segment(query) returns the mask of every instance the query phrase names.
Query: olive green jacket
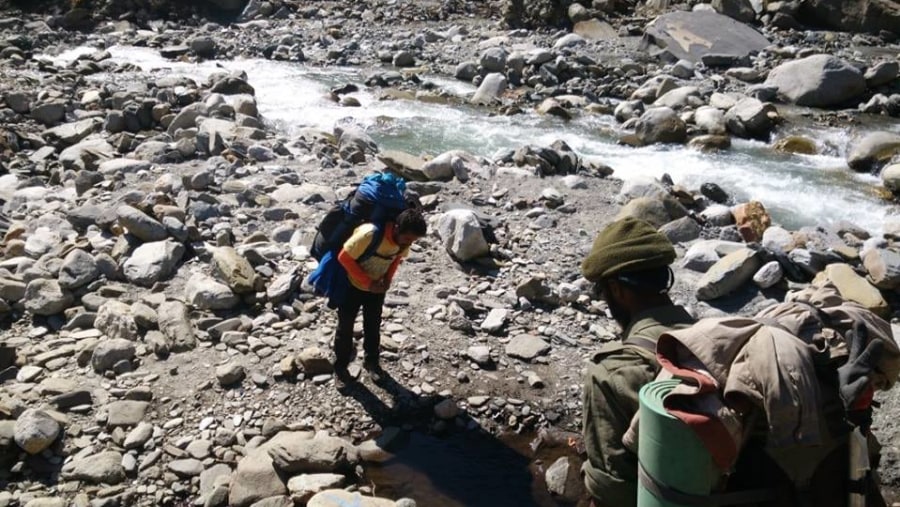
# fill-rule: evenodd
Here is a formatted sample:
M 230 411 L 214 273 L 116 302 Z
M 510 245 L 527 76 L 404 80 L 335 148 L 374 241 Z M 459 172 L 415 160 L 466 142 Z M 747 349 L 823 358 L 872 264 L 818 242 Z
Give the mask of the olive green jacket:
M 583 400 L 584 410 L 583 433 L 588 460 L 583 465 L 586 486 L 599 507 L 636 507 L 638 459 L 636 455 L 625 449 L 622 438 L 639 407 L 638 392 L 643 385 L 654 380 L 660 368 L 654 352 L 641 345 L 654 345 L 660 335 L 667 331 L 684 328 L 693 324 L 694 320 L 683 307 L 671 305 L 655 308 L 638 314 L 623 335 L 623 343 L 609 344 L 595 355 L 587 373 Z

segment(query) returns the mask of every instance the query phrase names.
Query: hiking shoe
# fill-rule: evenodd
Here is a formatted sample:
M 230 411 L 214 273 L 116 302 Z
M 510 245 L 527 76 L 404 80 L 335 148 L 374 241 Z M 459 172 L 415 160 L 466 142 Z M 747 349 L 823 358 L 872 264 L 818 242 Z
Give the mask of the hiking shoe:
M 375 362 L 365 362 L 363 367 L 367 370 L 370 380 L 375 384 L 380 384 L 384 381 L 387 374 L 381 367 L 379 363 Z

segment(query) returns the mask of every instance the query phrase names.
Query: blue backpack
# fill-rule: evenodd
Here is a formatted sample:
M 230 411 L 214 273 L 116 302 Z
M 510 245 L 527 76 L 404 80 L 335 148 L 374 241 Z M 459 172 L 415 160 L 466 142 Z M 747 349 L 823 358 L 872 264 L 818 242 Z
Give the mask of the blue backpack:
M 342 202 L 333 207 L 326 215 L 320 223 L 310 252 L 320 263 L 309 277 L 309 281 L 313 286 L 316 295 L 328 298 L 328 307 L 335 308 L 341 304 L 349 287 L 349 280 L 346 272 L 337 259 L 340 249 L 356 228 L 365 223 L 371 223 L 376 227 L 372 241 L 357 261 L 362 261 L 372 256 L 380 244 L 383 237 L 385 225 L 410 206 L 405 195 L 406 183 L 402 178 L 390 173 L 376 173 L 366 176 L 356 190 Z

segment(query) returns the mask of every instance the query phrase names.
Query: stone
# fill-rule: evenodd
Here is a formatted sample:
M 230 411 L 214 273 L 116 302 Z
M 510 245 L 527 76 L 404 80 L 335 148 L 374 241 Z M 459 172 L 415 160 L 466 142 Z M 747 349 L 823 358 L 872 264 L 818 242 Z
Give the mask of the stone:
M 474 211 L 463 209 L 453 209 L 442 214 L 438 220 L 438 234 L 444 247 L 454 258 L 464 262 L 473 260 L 490 254 L 490 248 L 484 236 L 481 225 Z
M 761 34 L 752 28 L 726 16 L 713 12 L 690 12 L 676 11 L 657 17 L 645 28 L 644 37 L 641 42 L 641 47 L 646 50 L 654 46 L 665 49 L 677 59 L 682 59 L 698 64 L 705 55 L 721 55 L 739 59 L 745 59 L 769 46 L 770 42 Z
M 620 210 L 616 217 L 616 220 L 628 217 L 635 217 L 646 221 L 658 228 L 671 221 L 679 219 L 687 215 L 685 208 L 672 197 L 668 195 L 661 198 L 645 197 L 639 197 L 631 200 Z
M 552 347 L 540 337 L 528 334 L 522 334 L 513 338 L 505 347 L 505 351 L 508 356 L 520 359 L 529 362 L 540 356 L 549 352 Z
M 303 474 L 290 478 L 287 484 L 288 490 L 293 501 L 298 504 L 304 505 L 317 493 L 330 489 L 343 487 L 347 480 L 345 476 L 338 474 L 325 473 L 323 474 Z
M 745 242 L 751 243 L 760 241 L 767 228 L 771 225 L 771 218 L 762 203 L 755 200 L 735 206 L 732 210 L 738 230 Z
M 675 111 L 667 107 L 655 107 L 645 111 L 641 116 L 636 125 L 635 132 L 640 142 L 645 145 L 659 143 L 684 143 L 687 138 L 687 130 L 684 122 Z
M 866 89 L 866 83 L 862 73 L 857 68 L 838 58 L 830 55 L 820 54 L 784 63 L 771 70 L 765 84 L 778 87 L 778 97 L 788 102 L 810 107 L 827 107 L 845 104 L 859 97 Z
M 423 181 L 427 180 L 422 170 L 425 161 L 421 157 L 400 151 L 394 150 L 386 150 L 378 154 L 377 158 L 390 169 L 408 180 L 417 181 Z
M 154 429 L 153 424 L 142 421 L 128 433 L 124 441 L 123 446 L 126 449 L 137 449 L 141 448 L 152 438 Z
M 478 75 L 478 68 L 476 63 L 471 61 L 465 61 L 458 64 L 455 70 L 454 76 L 461 81 L 470 82 Z
M 91 118 L 83 120 L 64 124 L 46 130 L 40 135 L 50 144 L 60 149 L 74 145 L 83 140 L 90 135 L 99 124 L 101 120 L 94 118 Z
M 96 345 L 91 356 L 91 364 L 94 370 L 98 373 L 102 373 L 109 370 L 112 370 L 115 365 L 121 361 L 132 361 L 135 356 L 135 346 L 133 342 L 122 338 L 105 339 Z
M 149 403 L 144 401 L 124 400 L 111 402 L 107 407 L 108 416 L 107 421 L 107 426 L 111 428 L 122 426 L 123 427 L 130 427 L 136 425 L 144 420 L 146 412 L 149 407 Z
M 207 36 L 198 36 L 191 39 L 189 45 L 192 51 L 198 55 L 204 57 L 214 57 L 217 51 L 217 45 L 214 38 Z
M 311 377 L 319 375 L 328 374 L 332 373 L 334 368 L 328 357 L 328 353 L 317 347 L 307 347 L 297 355 L 296 362 L 300 365 L 307 377 Z
M 762 102 L 754 98 L 745 98 L 736 103 L 725 115 L 725 123 L 728 131 L 738 137 L 768 141 L 772 131 L 775 127 L 775 118 L 777 118 L 777 111 L 772 104 Z
M 854 33 L 862 32 L 877 33 L 883 30 L 900 36 L 900 7 L 895 0 L 805 0 L 799 4 L 798 20 L 805 25 L 820 26 L 842 31 Z
M 459 406 L 454 399 L 445 399 L 435 405 L 433 410 L 436 417 L 442 420 L 450 420 L 455 418 L 460 412 Z
M 711 5 L 716 12 L 734 19 L 743 23 L 752 23 L 757 17 L 750 0 L 712 0 Z
M 261 281 L 250 263 L 233 248 L 229 247 L 221 247 L 213 249 L 213 259 L 218 274 L 225 280 L 227 284 L 237 294 L 252 293 L 262 289 Z
M 776 252 L 788 253 L 797 245 L 791 233 L 781 227 L 773 226 L 766 229 L 762 236 L 761 243 L 763 247 Z
M 51 126 L 57 124 L 65 118 L 66 110 L 66 102 L 59 100 L 55 101 L 45 102 L 31 108 L 31 117 L 37 121 L 47 126 Z
M 666 107 L 679 110 L 691 105 L 702 103 L 702 99 L 700 99 L 699 88 L 692 86 L 682 86 L 669 91 L 663 94 L 653 102 L 653 107 Z
M 140 286 L 149 287 L 158 281 L 168 278 L 182 258 L 185 252 L 184 246 L 169 240 L 145 243 L 134 250 L 132 254 L 123 265 L 123 273 L 127 280 Z
M 553 49 L 558 50 L 567 48 L 571 48 L 584 45 L 587 41 L 582 37 L 575 33 L 569 33 L 559 38 L 553 45 Z
M 725 113 L 721 110 L 717 108 L 709 106 L 703 106 L 694 111 L 694 124 L 703 131 L 715 135 L 721 135 L 726 133 Z
M 204 468 L 202 462 L 196 459 L 190 458 L 178 459 L 168 462 L 167 469 L 182 478 L 187 478 L 199 476 L 202 472 Z
M 197 309 L 204 310 L 227 310 L 233 308 L 239 304 L 240 300 L 236 294 L 226 285 L 221 283 L 210 277 L 200 273 L 196 273 L 188 279 L 185 285 L 185 297 L 188 304 Z
M 96 171 L 103 162 L 115 158 L 118 154 L 113 146 L 103 139 L 88 138 L 76 144 L 65 149 L 59 154 L 58 159 L 65 169 L 78 170 Z
M 99 268 L 96 261 L 93 256 L 81 249 L 73 249 L 65 258 L 60 269 L 59 280 L 60 286 L 64 289 L 72 289 L 84 286 L 95 280 L 100 274 Z
M 414 55 L 408 51 L 402 50 L 397 52 L 393 55 L 392 62 L 394 66 L 399 67 L 411 67 L 415 66 L 416 61 Z
M 14 439 L 17 445 L 28 454 L 35 455 L 47 449 L 59 436 L 61 429 L 60 424 L 52 417 L 44 411 L 35 409 L 28 409 L 17 418 L 14 429 Z
M 863 265 L 868 273 L 868 278 L 873 285 L 878 288 L 884 290 L 892 290 L 900 287 L 900 253 L 883 248 L 872 248 L 865 251 L 862 256 Z
M 229 506 L 240 507 L 248 507 L 255 502 L 269 497 L 287 494 L 287 489 L 278 472 L 275 468 L 272 459 L 269 455 L 267 447 L 263 446 L 255 449 L 239 461 L 236 469 L 232 477 L 228 500 Z
M 71 292 L 64 290 L 56 280 L 43 279 L 39 278 L 30 282 L 26 285 L 24 297 L 23 295 L 25 309 L 35 315 L 48 316 L 58 314 L 62 312 L 74 303 L 74 297 Z
M 137 209 L 128 205 L 117 208 L 116 213 L 120 224 L 127 229 L 129 233 L 146 242 L 160 241 L 166 239 L 168 235 L 166 228 L 161 223 Z
M 65 480 L 78 480 L 93 484 L 106 484 L 113 485 L 123 482 L 126 478 L 124 469 L 122 465 L 122 454 L 112 451 L 107 451 L 74 460 L 64 465 L 61 474 Z
M 855 171 L 862 172 L 876 171 L 882 167 L 900 152 L 900 134 L 888 132 L 873 132 L 865 136 L 858 142 L 852 145 L 848 159 L 848 166 Z
M 548 491 L 556 495 L 563 496 L 566 492 L 566 486 L 570 469 L 570 465 L 567 457 L 564 456 L 557 459 L 545 472 L 545 480 L 547 485 Z
M 745 248 L 727 255 L 721 259 L 706 272 L 698 282 L 696 294 L 698 300 L 705 301 L 716 299 L 729 294 L 737 290 L 752 279 L 753 275 L 761 268 L 761 261 L 756 251 Z
M 495 333 L 500 331 L 505 325 L 507 321 L 509 312 L 508 310 L 500 308 L 493 308 L 488 314 L 481 324 L 480 329 L 489 333 Z
M 691 217 L 682 217 L 682 218 L 672 221 L 660 227 L 659 232 L 666 236 L 672 243 L 682 243 L 689 242 L 700 237 L 701 231 L 700 225 Z
M 866 70 L 864 77 L 869 88 L 874 88 L 888 84 L 897 79 L 900 74 L 900 62 L 894 61 L 884 61 L 878 63 Z
M 783 270 L 777 261 L 770 261 L 761 267 L 753 276 L 753 280 L 760 288 L 765 289 L 769 288 L 781 281 L 783 274 Z
M 505 71 L 507 62 L 508 54 L 504 48 L 500 47 L 493 47 L 484 51 L 481 56 L 479 62 L 480 66 L 488 73 L 502 73 Z
M 229 387 L 242 381 L 245 376 L 245 372 L 244 368 L 241 364 L 234 362 L 230 362 L 217 367 L 215 373 L 217 379 L 220 385 L 224 387 Z
M 189 313 L 187 306 L 178 301 L 166 301 L 159 306 L 157 310 L 159 329 L 171 343 L 170 347 L 173 352 L 180 352 L 193 349 L 196 345 L 196 338 L 194 334 Z
M 339 438 L 327 436 L 318 436 L 314 438 L 294 437 L 281 433 L 277 442 L 273 442 L 268 451 L 273 461 L 275 468 L 288 475 L 295 475 L 301 473 L 333 473 L 347 468 L 354 459 L 349 452 L 352 445 Z
M 503 74 L 497 73 L 491 73 L 484 77 L 484 78 L 473 96 L 470 100 L 471 104 L 484 105 L 489 105 L 498 101 L 501 95 L 507 88 L 507 79 Z
M 311 498 L 306 505 L 306 507 L 344 507 L 348 506 L 359 507 L 395 507 L 395 502 L 391 500 L 374 497 L 364 497 L 358 492 L 350 492 L 339 489 L 330 489 L 318 493 Z
M 38 498 L 34 498 L 28 501 L 23 507 L 66 507 L 66 503 L 64 499 L 55 497 L 40 497 Z
M 618 38 L 618 32 L 613 26 L 606 22 L 595 19 L 590 19 L 577 22 L 571 31 L 576 34 L 587 40 L 612 40 Z
M 0 277 L 0 298 L 8 302 L 13 303 L 17 302 L 24 298 L 26 291 L 26 285 L 23 281 Z
M 466 352 L 466 356 L 481 367 L 487 367 L 492 365 L 492 359 L 490 353 L 491 352 L 490 347 L 481 345 L 469 347 Z
M 217 482 L 225 478 L 230 478 L 232 471 L 230 467 L 223 463 L 218 463 L 201 472 L 199 480 L 200 482 L 200 491 L 201 497 L 210 493 L 215 489 Z
M 137 324 L 132 314 L 130 305 L 114 300 L 108 300 L 101 305 L 97 312 L 97 316 L 95 320 L 94 327 L 99 330 L 110 339 L 123 339 L 136 342 L 139 338 L 139 333 Z
M 814 155 L 818 153 L 818 149 L 815 142 L 811 139 L 801 136 L 788 136 L 777 140 L 773 146 L 773 150 L 777 152 L 795 154 Z
M 150 170 L 153 165 L 149 162 L 135 159 L 125 158 L 119 158 L 105 161 L 99 164 L 97 171 L 106 176 L 122 176 Z
M 422 166 L 422 170 L 428 180 L 437 181 L 448 181 L 452 180 L 455 174 L 454 165 L 464 164 L 463 160 L 460 155 L 463 153 L 456 151 L 449 151 L 441 154 L 426 163 Z
M 900 192 L 900 164 L 893 164 L 885 167 L 882 171 L 881 176 L 882 182 L 887 189 L 895 193 Z
M 884 317 L 890 314 L 890 308 L 879 290 L 857 273 L 850 265 L 841 263 L 833 263 L 828 265 L 814 279 L 813 283 L 819 285 L 830 283 L 835 287 L 844 299 L 855 302 L 870 310 L 877 315 Z

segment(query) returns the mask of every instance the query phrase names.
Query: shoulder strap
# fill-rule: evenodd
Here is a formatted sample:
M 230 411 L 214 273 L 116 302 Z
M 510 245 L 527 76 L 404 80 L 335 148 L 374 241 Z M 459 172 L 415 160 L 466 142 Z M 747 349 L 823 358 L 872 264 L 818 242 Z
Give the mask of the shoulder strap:
M 383 227 L 375 225 L 371 242 L 357 260 L 357 262 L 361 262 L 373 256 L 377 251 L 383 239 L 384 235 Z

